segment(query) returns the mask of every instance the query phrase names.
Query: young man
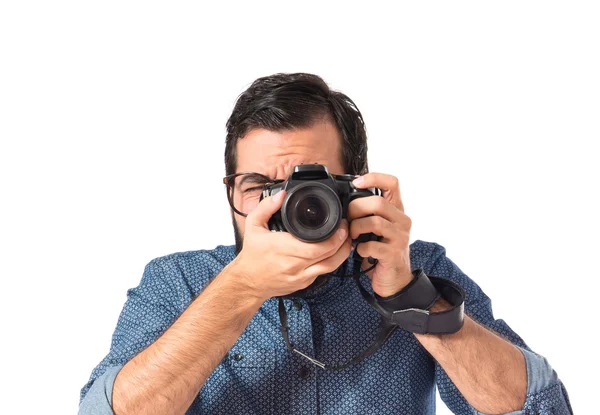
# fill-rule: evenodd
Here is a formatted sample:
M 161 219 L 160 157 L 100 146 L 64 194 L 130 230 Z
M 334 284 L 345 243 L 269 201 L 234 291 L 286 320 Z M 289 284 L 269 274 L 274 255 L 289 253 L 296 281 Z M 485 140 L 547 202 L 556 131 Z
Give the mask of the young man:
M 503 320 L 493 318 L 490 298 L 446 256 L 443 245 L 417 240 L 409 245 L 411 220 L 404 212 L 398 180 L 391 175 L 368 172 L 366 131 L 360 111 L 346 95 L 330 89 L 319 76 L 299 73 L 275 75 L 258 79 L 240 96 L 227 123 L 225 158 L 227 193 L 230 202 L 236 245 L 168 255 L 149 261 L 139 286 L 128 291 L 128 298 L 117 324 L 110 352 L 93 371 L 90 380 L 81 391 L 80 413 L 152 414 L 249 413 L 355 413 L 434 414 L 436 386 L 448 407 L 456 414 L 543 413 L 572 414 L 566 389 L 546 359 L 530 350 Z M 324 164 L 332 175 L 351 174 L 359 177 L 353 183 L 357 189 L 380 188 L 384 197 L 364 197 L 351 201 L 348 214 L 331 237 L 319 242 L 304 242 L 287 232 L 271 232 L 267 222 L 286 200 L 286 191 L 261 199 L 263 185 L 273 180 L 286 180 L 298 164 Z M 394 331 L 375 353 L 340 370 L 330 370 L 321 363 L 340 365 L 369 347 L 380 323 L 380 314 L 364 300 L 351 278 L 325 277 L 336 270 L 349 275 L 358 269 L 351 253 L 354 249 L 363 258 L 377 258 L 374 267 L 365 259 L 360 269 L 373 268 L 360 278 L 381 301 L 409 293 L 417 283 L 416 270 L 454 282 L 464 290 L 464 321 L 449 334 L 426 334 L 400 328 Z M 432 301 L 428 311 L 436 313 L 453 308 L 444 295 Z M 377 234 L 381 239 L 352 244 L 360 234 Z M 288 331 L 280 330 L 280 311 L 286 311 Z M 287 332 L 297 353 L 292 352 L 282 337 Z M 278 297 L 284 297 L 282 310 L 278 310 Z

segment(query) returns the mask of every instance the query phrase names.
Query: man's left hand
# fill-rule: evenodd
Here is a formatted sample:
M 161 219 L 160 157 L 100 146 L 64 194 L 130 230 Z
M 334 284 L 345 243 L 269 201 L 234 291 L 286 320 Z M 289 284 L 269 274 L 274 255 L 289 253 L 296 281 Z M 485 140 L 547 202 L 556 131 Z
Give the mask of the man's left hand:
M 376 267 L 367 273 L 371 280 L 374 292 L 383 297 L 392 295 L 404 288 L 413 278 L 410 265 L 409 246 L 409 240 L 412 221 L 405 213 L 401 198 L 398 179 L 394 176 L 378 173 L 369 173 L 354 180 L 355 187 L 363 189 L 373 187 L 381 188 L 384 197 L 364 197 L 353 200 L 350 204 L 348 210 L 348 219 L 350 223 L 350 229 L 349 237 L 356 239 L 359 235 L 371 232 L 382 237 L 381 241 L 360 242 L 357 247 L 357 253 L 364 258 L 362 268 L 366 269 L 373 266 L 366 260 L 370 256 L 378 260 Z

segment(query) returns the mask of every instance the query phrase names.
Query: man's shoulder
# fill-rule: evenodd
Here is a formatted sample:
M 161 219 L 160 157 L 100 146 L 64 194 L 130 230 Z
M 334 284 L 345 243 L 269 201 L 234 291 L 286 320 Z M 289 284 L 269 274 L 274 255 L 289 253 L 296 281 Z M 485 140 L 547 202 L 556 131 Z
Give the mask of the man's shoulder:
M 430 268 L 437 259 L 446 254 L 446 248 L 438 243 L 417 239 L 409 245 L 411 266 L 412 269 L 421 268 L 426 270 Z
M 209 263 L 214 262 L 217 264 L 226 265 L 235 257 L 235 245 L 217 245 L 215 248 L 184 251 L 175 252 L 154 258 L 150 262 L 163 263 L 168 263 L 177 262 L 193 264 L 199 262 L 205 262 Z
M 183 281 L 187 285 L 195 291 L 199 291 L 229 263 L 235 258 L 235 245 L 219 245 L 214 248 L 175 252 L 154 258 L 146 265 L 146 269 L 162 274 L 164 278 L 171 281 L 175 279 Z

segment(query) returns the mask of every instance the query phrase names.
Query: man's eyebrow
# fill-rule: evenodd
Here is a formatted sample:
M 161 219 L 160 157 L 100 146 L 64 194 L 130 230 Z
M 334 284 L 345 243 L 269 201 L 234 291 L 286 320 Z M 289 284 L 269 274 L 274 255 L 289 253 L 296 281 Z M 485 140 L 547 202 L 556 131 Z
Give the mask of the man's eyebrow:
M 256 173 L 252 174 L 247 174 L 242 176 L 242 178 L 239 183 L 239 186 L 241 186 L 247 182 L 254 183 L 265 183 L 266 181 L 265 177 L 262 176 Z

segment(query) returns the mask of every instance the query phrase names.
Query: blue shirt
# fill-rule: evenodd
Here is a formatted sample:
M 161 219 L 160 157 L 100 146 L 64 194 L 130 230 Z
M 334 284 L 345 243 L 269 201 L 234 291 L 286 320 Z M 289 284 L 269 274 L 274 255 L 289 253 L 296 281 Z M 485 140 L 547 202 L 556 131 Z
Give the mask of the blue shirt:
M 466 400 L 441 367 L 410 332 L 398 328 L 374 355 L 341 371 L 325 371 L 287 349 L 280 332 L 276 298 L 264 303 L 235 344 L 206 382 L 186 414 L 203 414 L 435 414 L 436 385 L 444 402 L 454 414 L 479 414 Z M 177 318 L 210 281 L 235 257 L 235 247 L 218 245 L 215 249 L 174 253 L 150 261 L 146 266 L 140 284 L 127 291 L 127 300 L 119 317 L 109 352 L 93 371 L 80 393 L 80 414 L 112 414 L 111 403 L 113 381 L 121 367 L 156 340 Z M 379 315 L 364 301 L 352 279 L 332 278 L 311 296 L 295 302 L 286 299 L 291 341 L 300 350 L 325 363 L 337 364 L 345 362 L 365 349 L 376 337 Z M 511 414 L 572 414 L 567 391 L 545 358 L 531 350 L 520 337 L 501 319 L 494 318 L 489 297 L 446 256 L 445 248 L 436 243 L 417 240 L 410 245 L 411 269 L 423 268 L 426 274 L 452 279 L 466 291 L 465 312 L 476 321 L 502 335 L 518 347 L 525 356 L 528 379 L 526 402 L 523 409 Z M 352 261 L 350 257 L 345 265 L 347 273 L 352 273 Z M 363 286 L 370 287 L 368 277 L 362 274 Z

